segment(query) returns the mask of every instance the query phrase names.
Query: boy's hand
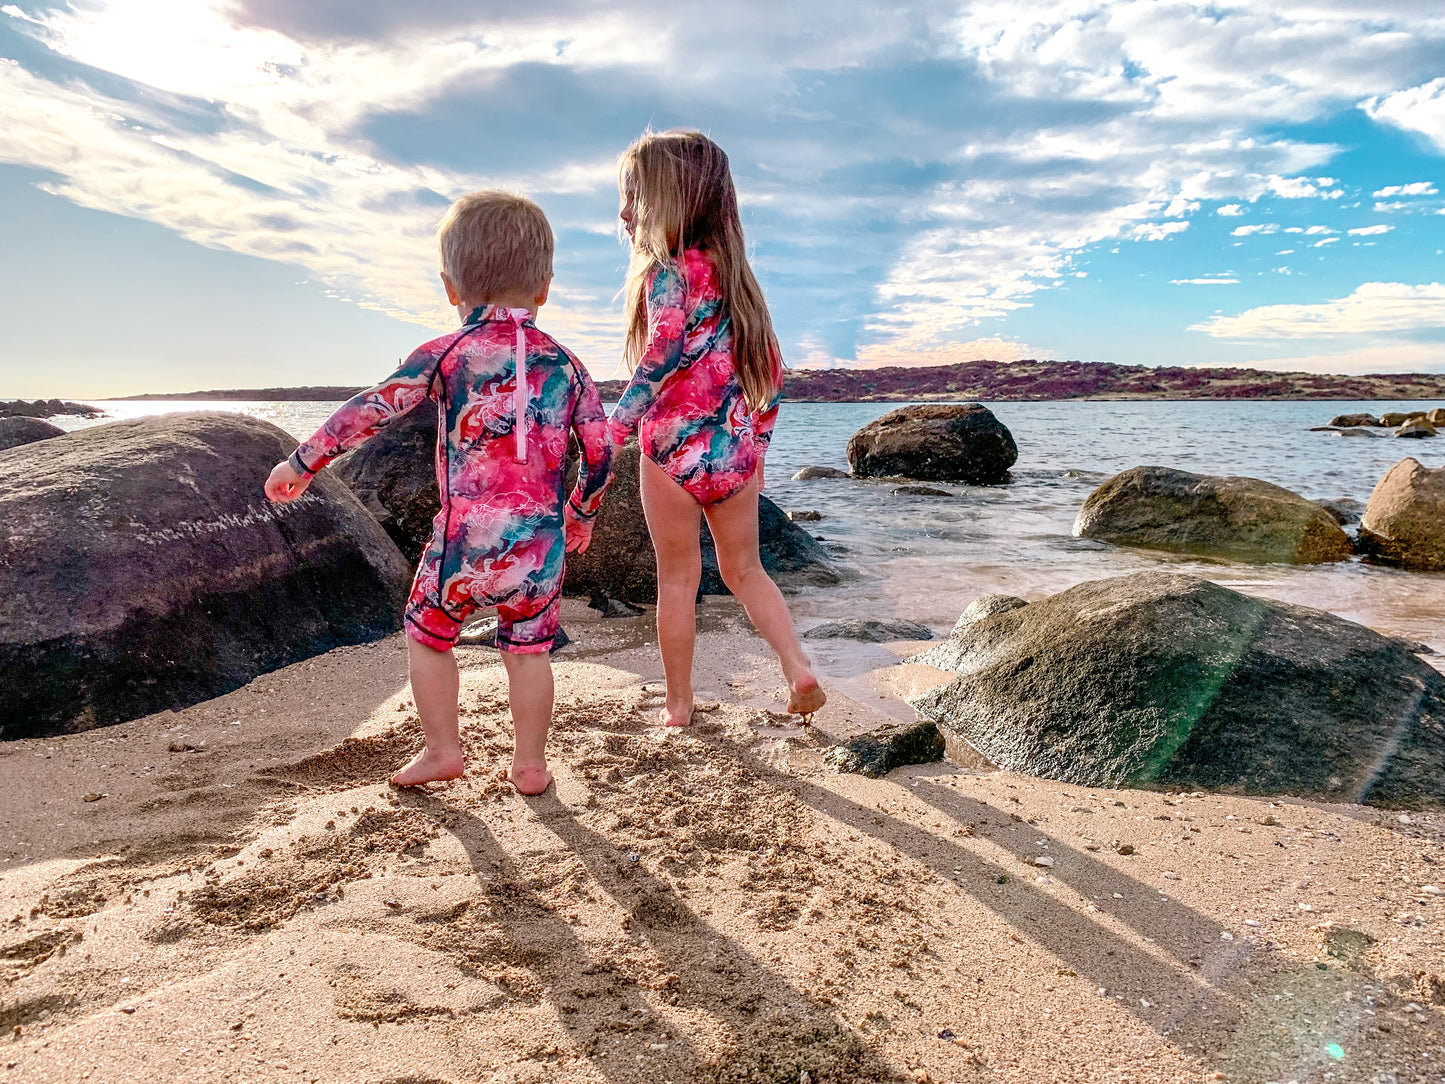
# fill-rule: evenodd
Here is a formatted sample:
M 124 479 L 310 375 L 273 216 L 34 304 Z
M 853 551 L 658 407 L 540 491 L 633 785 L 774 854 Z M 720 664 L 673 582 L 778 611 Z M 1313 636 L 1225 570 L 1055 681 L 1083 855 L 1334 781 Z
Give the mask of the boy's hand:
M 577 517 L 569 504 L 564 510 L 565 542 L 565 552 L 585 553 L 590 546 L 595 520 L 583 520 Z
M 264 485 L 265 494 L 271 502 L 281 504 L 288 503 L 300 497 L 309 485 L 313 476 L 300 474 L 291 465 L 289 461 L 283 460 L 274 467 Z

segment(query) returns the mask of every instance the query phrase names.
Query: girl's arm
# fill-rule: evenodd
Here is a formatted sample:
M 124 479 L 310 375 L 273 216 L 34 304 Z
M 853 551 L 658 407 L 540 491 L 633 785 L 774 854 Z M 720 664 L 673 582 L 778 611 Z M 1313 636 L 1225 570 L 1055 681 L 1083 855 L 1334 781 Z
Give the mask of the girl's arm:
M 687 319 L 684 281 L 679 270 L 672 266 L 658 265 L 650 274 L 647 295 L 649 337 L 630 381 L 608 421 L 613 441 L 620 447 L 651 405 L 667 376 L 676 369 L 682 357 Z
M 574 358 L 572 364 L 579 386 L 570 425 L 577 438 L 582 452 L 576 485 L 568 500 L 568 511 L 577 519 L 590 521 L 597 515 L 605 489 L 611 478 L 610 468 L 613 450 L 599 393 L 585 368 Z
M 760 462 L 769 449 L 773 430 L 775 426 L 782 394 L 780 388 L 768 404 L 759 415 L 753 429 L 753 436 L 758 458 Z

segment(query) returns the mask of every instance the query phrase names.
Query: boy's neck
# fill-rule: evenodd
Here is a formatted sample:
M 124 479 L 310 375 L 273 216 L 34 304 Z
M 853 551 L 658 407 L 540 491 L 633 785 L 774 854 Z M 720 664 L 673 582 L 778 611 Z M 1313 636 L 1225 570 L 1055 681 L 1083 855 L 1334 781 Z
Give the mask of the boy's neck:
M 500 309 L 527 309 L 535 319 L 539 306 L 535 297 L 518 294 L 503 294 L 486 300 L 470 301 L 463 300 L 457 307 L 458 316 L 464 321 L 479 307 L 492 307 Z

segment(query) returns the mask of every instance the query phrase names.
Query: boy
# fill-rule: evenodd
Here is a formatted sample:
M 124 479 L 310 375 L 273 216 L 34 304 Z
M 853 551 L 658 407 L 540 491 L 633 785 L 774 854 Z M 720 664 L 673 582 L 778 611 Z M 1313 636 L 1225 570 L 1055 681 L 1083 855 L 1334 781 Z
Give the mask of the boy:
M 411 686 L 426 741 L 424 749 L 390 779 L 398 787 L 460 777 L 465 770 L 458 724 L 459 675 L 451 649 L 462 625 L 479 607 L 498 607 L 497 642 L 506 668 L 516 741 L 509 779 L 521 794 L 541 794 L 551 782 L 544 751 L 554 696 L 549 655 L 557 630 L 565 551 L 585 552 L 609 473 L 611 448 L 598 391 L 580 362 L 532 323 L 547 298 L 552 276 L 553 234 L 543 212 L 532 201 L 503 192 L 481 191 L 460 198 L 438 226 L 442 282 L 463 326 L 418 348 L 388 380 L 352 398 L 268 477 L 267 498 L 282 503 L 299 498 L 317 471 L 429 398 L 436 400 L 439 420 L 436 466 L 441 504 L 432 540 L 420 563 L 406 609 Z M 583 458 L 576 488 L 562 508 L 569 428 L 578 436 Z

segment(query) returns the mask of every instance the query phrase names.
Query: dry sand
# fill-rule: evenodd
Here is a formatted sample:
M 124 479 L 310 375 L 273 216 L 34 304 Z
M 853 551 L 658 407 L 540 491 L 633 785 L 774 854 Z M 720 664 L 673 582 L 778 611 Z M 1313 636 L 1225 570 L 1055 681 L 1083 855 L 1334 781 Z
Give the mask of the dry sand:
M 622 1082 L 1067 1081 L 1445 1081 L 1444 817 L 1302 802 L 1091 789 L 947 764 L 903 769 L 880 781 L 829 774 L 819 757 L 837 739 L 906 713 L 896 693 L 921 679 L 916 668 L 889 668 L 841 683 L 811 732 L 776 714 L 778 679 L 729 600 L 709 600 L 698 654 L 705 709 L 688 732 L 656 728 L 660 669 L 645 618 L 605 622 L 570 602 L 565 617 L 576 644 L 559 656 L 554 792 L 524 800 L 495 778 L 510 749 L 502 669 L 490 651 L 462 652 L 468 779 L 427 793 L 390 791 L 383 779 L 418 743 L 400 637 L 303 662 L 206 704 L 68 738 L 6 743 L 0 768 L 0 1081 Z

